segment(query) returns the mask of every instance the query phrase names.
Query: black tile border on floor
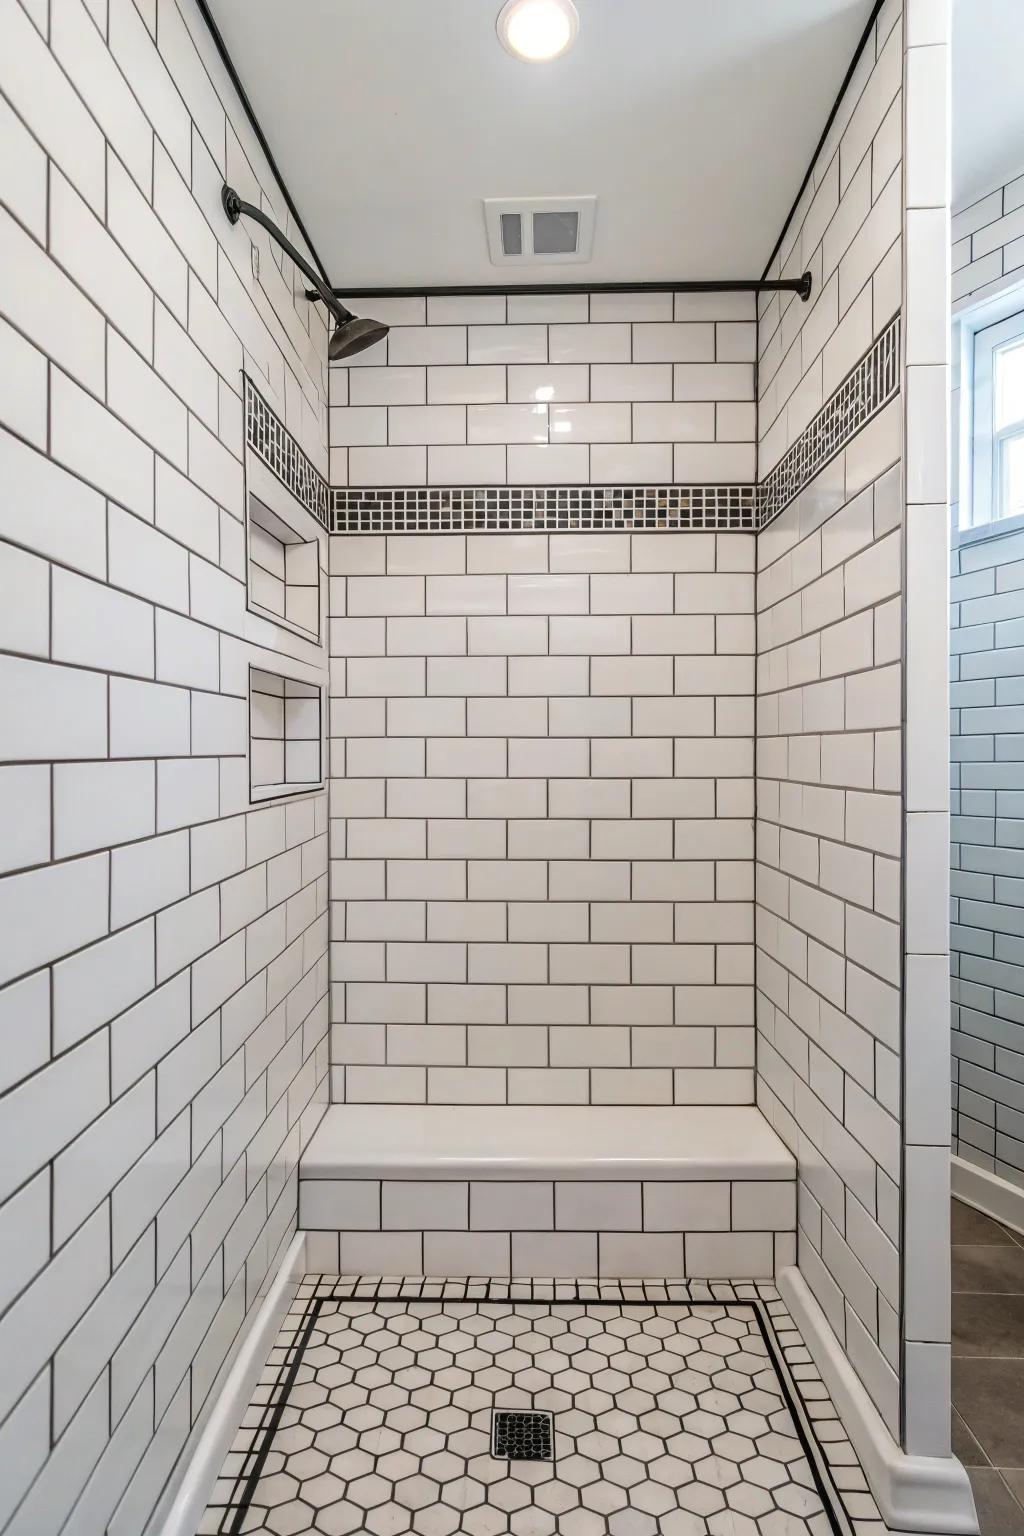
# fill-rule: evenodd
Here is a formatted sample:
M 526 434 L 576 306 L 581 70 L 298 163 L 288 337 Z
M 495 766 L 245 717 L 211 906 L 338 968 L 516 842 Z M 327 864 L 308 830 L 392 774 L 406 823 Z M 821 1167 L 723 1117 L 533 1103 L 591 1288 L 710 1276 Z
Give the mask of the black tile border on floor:
M 415 1305 L 424 1301 L 556 1307 L 560 1305 L 635 1307 L 694 1308 L 705 1306 L 746 1311 L 753 1314 L 823 1508 L 832 1536 L 854 1536 L 854 1527 L 807 1412 L 800 1391 L 775 1332 L 767 1299 L 761 1297 L 755 1284 L 719 1283 L 720 1290 L 753 1292 L 748 1297 L 703 1296 L 697 1299 L 623 1295 L 627 1285 L 631 1290 L 706 1289 L 700 1284 L 631 1282 L 589 1286 L 566 1282 L 541 1282 L 545 1290 L 557 1290 L 558 1294 L 532 1296 L 535 1282 L 453 1282 L 462 1295 L 445 1294 L 451 1282 L 439 1282 L 442 1292 L 425 1293 L 429 1280 L 422 1280 L 418 1291 L 408 1295 L 403 1281 L 333 1281 L 327 1294 L 316 1294 L 323 1282 L 315 1283 L 278 1371 L 250 1448 L 242 1454 L 242 1463 L 219 1524 L 220 1536 L 238 1536 L 251 1506 L 294 1382 L 320 1313 L 328 1303 L 358 1300 Z M 584 1289 L 619 1289 L 619 1295 L 583 1295 Z M 512 1295 L 518 1288 L 530 1291 L 529 1295 Z M 472 1286 L 484 1294 L 468 1294 Z M 388 1294 L 395 1285 L 400 1294 Z

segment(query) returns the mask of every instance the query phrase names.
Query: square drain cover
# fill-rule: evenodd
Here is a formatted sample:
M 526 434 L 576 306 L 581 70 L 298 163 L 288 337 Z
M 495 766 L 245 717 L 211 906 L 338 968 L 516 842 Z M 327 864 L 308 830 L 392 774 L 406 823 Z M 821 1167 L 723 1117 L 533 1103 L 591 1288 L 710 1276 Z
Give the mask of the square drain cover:
M 523 1461 L 553 1461 L 552 1413 L 546 1411 L 494 1409 L 492 1419 L 491 1455 L 497 1459 Z

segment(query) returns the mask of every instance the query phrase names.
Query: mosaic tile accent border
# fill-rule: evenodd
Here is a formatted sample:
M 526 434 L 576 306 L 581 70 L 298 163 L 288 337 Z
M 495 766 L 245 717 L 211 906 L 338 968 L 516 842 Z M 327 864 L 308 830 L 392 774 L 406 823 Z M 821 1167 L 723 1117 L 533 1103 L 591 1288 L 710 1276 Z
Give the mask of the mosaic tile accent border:
M 757 531 L 780 514 L 793 498 L 900 389 L 900 314 L 895 316 L 761 485 L 590 486 L 349 488 L 330 487 L 247 374 L 243 374 L 247 443 L 290 492 L 331 533 L 346 534 L 645 531 Z
M 246 1489 L 252 1492 L 265 1465 L 275 1430 L 280 1424 L 306 1348 L 323 1307 L 337 1300 L 423 1301 L 429 1298 L 458 1302 L 515 1301 L 525 1306 L 558 1303 L 611 1303 L 624 1307 L 704 1305 L 753 1313 L 822 1502 L 827 1529 L 842 1536 L 887 1536 L 887 1529 L 876 1507 L 854 1450 L 796 1326 L 771 1282 L 576 1281 L 530 1280 L 508 1282 L 485 1279 L 388 1278 L 309 1275 L 303 1281 L 265 1370 L 199 1530 L 229 1532 L 248 1530 Z
M 901 316 L 897 313 L 759 487 L 759 528 L 778 516 L 803 488 L 900 389 Z
M 331 532 L 343 534 L 505 532 L 684 531 L 695 530 L 754 531 L 758 525 L 756 487 L 745 485 L 471 487 L 332 489 Z
M 250 376 L 243 372 L 246 442 L 285 487 L 325 528 L 329 528 L 329 488 L 324 478 L 260 392 Z

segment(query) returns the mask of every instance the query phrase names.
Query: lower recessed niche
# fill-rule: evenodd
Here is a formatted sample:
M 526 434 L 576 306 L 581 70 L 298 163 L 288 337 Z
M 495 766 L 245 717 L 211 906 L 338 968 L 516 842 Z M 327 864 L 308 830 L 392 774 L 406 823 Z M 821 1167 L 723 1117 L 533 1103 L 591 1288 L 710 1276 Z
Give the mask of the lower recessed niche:
M 262 669 L 251 668 L 249 676 L 250 770 L 250 800 L 258 801 L 320 788 L 323 784 L 322 690 L 319 686 Z
M 318 640 L 320 628 L 320 587 L 318 545 L 316 540 L 302 541 L 291 527 L 251 492 L 248 501 L 249 600 L 251 608 Z

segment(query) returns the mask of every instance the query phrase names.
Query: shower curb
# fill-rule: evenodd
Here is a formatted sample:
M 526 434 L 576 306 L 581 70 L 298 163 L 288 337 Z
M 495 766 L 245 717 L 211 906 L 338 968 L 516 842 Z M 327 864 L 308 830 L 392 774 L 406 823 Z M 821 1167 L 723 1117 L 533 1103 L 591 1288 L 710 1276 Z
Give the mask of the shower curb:
M 193 1536 L 209 1501 L 210 1495 L 274 1344 L 306 1271 L 306 1235 L 298 1230 L 291 1241 L 269 1290 L 246 1332 L 227 1377 L 210 1410 L 185 1466 L 170 1508 L 160 1523 L 159 1512 L 149 1529 L 157 1536 Z
M 895 1442 L 848 1360 L 836 1336 L 798 1268 L 784 1269 L 775 1283 L 821 1375 L 857 1455 L 883 1519 L 892 1531 L 922 1533 L 926 1536 L 977 1536 L 979 1529 L 973 1494 L 967 1473 L 956 1457 L 928 1457 L 906 1454 Z
M 952 1187 L 953 1196 L 1019 1233 L 1024 1233 L 1024 1190 L 1008 1182 L 997 1174 L 955 1155 L 951 1159 Z

